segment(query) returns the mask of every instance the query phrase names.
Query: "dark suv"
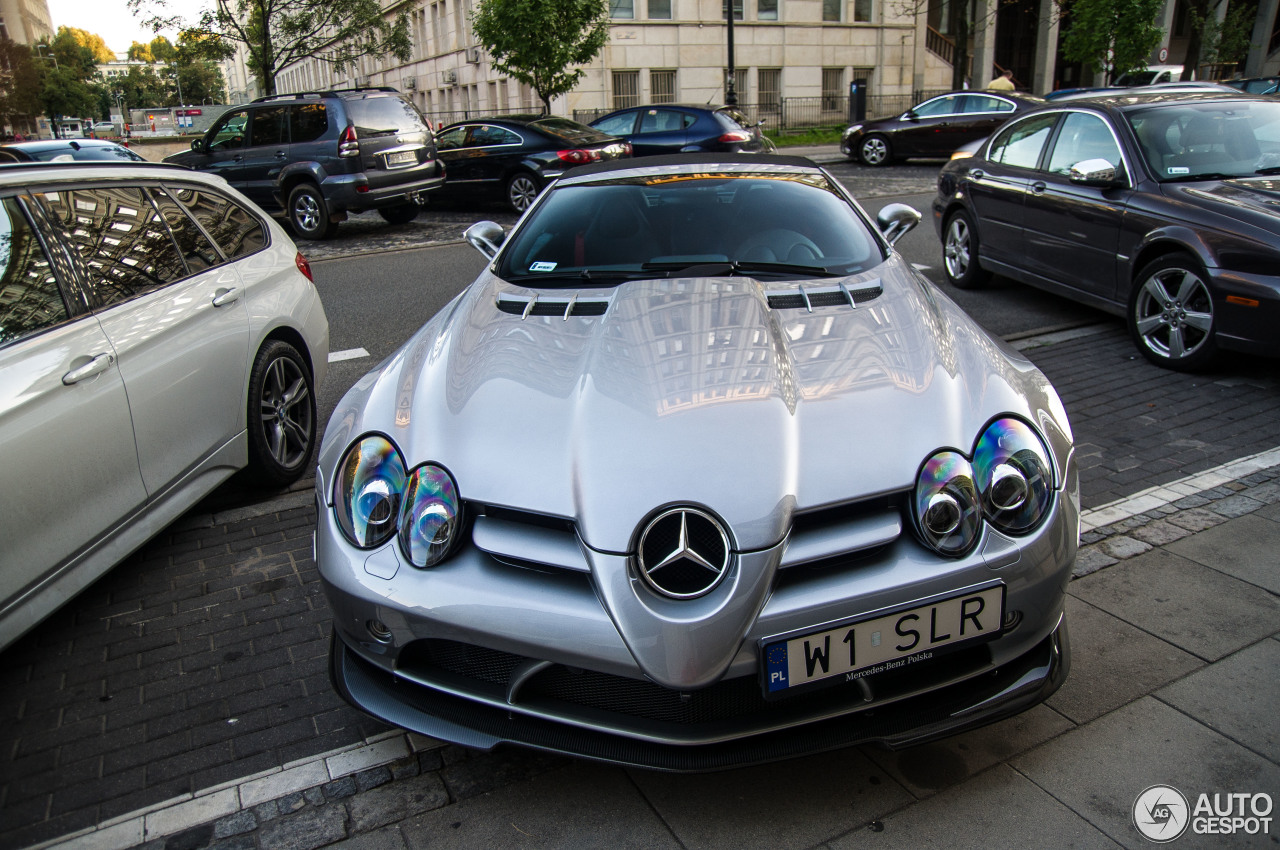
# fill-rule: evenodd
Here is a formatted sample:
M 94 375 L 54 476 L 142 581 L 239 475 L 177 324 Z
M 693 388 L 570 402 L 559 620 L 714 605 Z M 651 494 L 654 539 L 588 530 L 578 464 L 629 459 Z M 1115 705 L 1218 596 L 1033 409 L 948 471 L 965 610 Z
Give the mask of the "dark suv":
M 437 157 L 433 134 L 418 110 L 393 88 L 377 87 L 267 96 L 225 112 L 203 137 L 192 142 L 192 150 L 167 157 L 164 161 L 218 174 L 268 212 L 285 215 L 299 238 L 322 239 L 330 237 L 349 211 L 377 210 L 385 220 L 396 225 L 414 219 L 424 194 L 443 185 L 444 167 Z

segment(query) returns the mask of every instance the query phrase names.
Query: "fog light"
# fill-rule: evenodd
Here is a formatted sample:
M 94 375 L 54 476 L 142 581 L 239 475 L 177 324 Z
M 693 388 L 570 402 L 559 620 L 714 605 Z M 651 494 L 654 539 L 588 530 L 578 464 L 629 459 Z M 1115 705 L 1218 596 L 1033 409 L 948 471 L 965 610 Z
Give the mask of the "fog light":
M 371 636 L 377 641 L 384 644 L 389 644 L 392 639 L 392 634 L 389 628 L 383 623 L 376 618 L 367 622 L 366 627 Z
M 1023 617 L 1022 612 L 1018 611 L 1007 611 L 1003 620 L 1002 629 L 1006 632 L 1011 631 L 1019 625 Z

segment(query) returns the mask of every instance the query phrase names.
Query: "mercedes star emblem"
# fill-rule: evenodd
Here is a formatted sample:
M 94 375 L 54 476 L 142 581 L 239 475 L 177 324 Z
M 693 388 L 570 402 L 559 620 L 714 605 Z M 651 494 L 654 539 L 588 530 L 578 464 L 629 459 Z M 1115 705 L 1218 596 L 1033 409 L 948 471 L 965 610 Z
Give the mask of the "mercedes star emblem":
M 727 534 L 717 520 L 706 512 L 692 508 L 675 508 L 661 513 L 648 524 L 641 535 L 638 554 L 641 575 L 651 588 L 668 597 L 679 599 L 693 598 L 706 594 L 717 586 L 727 572 L 731 556 L 731 549 Z

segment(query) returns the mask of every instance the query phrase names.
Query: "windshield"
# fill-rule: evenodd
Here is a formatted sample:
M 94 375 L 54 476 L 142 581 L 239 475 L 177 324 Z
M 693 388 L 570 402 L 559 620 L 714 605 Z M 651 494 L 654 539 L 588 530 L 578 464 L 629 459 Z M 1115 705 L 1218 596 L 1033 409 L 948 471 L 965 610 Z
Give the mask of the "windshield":
M 345 104 L 359 136 L 363 138 L 409 132 L 423 132 L 427 127 L 417 110 L 412 104 L 400 97 L 392 95 L 383 95 L 346 100 Z
M 1163 104 L 1129 112 L 1126 117 L 1139 141 L 1142 152 L 1153 174 L 1162 182 L 1223 179 L 1280 173 L 1280 102 L 1243 100 L 1226 102 L 1187 102 Z
M 872 268 L 885 259 L 878 242 L 853 207 L 819 174 L 811 173 L 669 174 L 629 178 L 556 188 L 536 209 L 504 249 L 499 275 L 524 286 L 571 287 L 614 284 L 627 280 L 662 277 L 746 275 L 768 279 L 844 276 Z

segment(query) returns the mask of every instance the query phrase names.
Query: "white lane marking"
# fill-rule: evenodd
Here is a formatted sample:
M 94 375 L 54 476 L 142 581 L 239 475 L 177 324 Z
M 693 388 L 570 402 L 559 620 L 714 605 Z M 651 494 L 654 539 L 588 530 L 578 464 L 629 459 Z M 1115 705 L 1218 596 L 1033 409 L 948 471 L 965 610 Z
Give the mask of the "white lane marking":
M 1167 484 L 1149 488 L 1133 495 L 1096 508 L 1086 510 L 1081 513 L 1080 528 L 1082 532 L 1112 524 L 1177 501 L 1185 497 L 1244 478 L 1254 473 L 1280 464 L 1280 446 L 1197 473 Z
M 328 362 L 332 363 L 362 358 L 370 356 L 368 351 L 361 347 L 359 348 L 349 349 L 340 351 L 330 352 L 328 356 Z

